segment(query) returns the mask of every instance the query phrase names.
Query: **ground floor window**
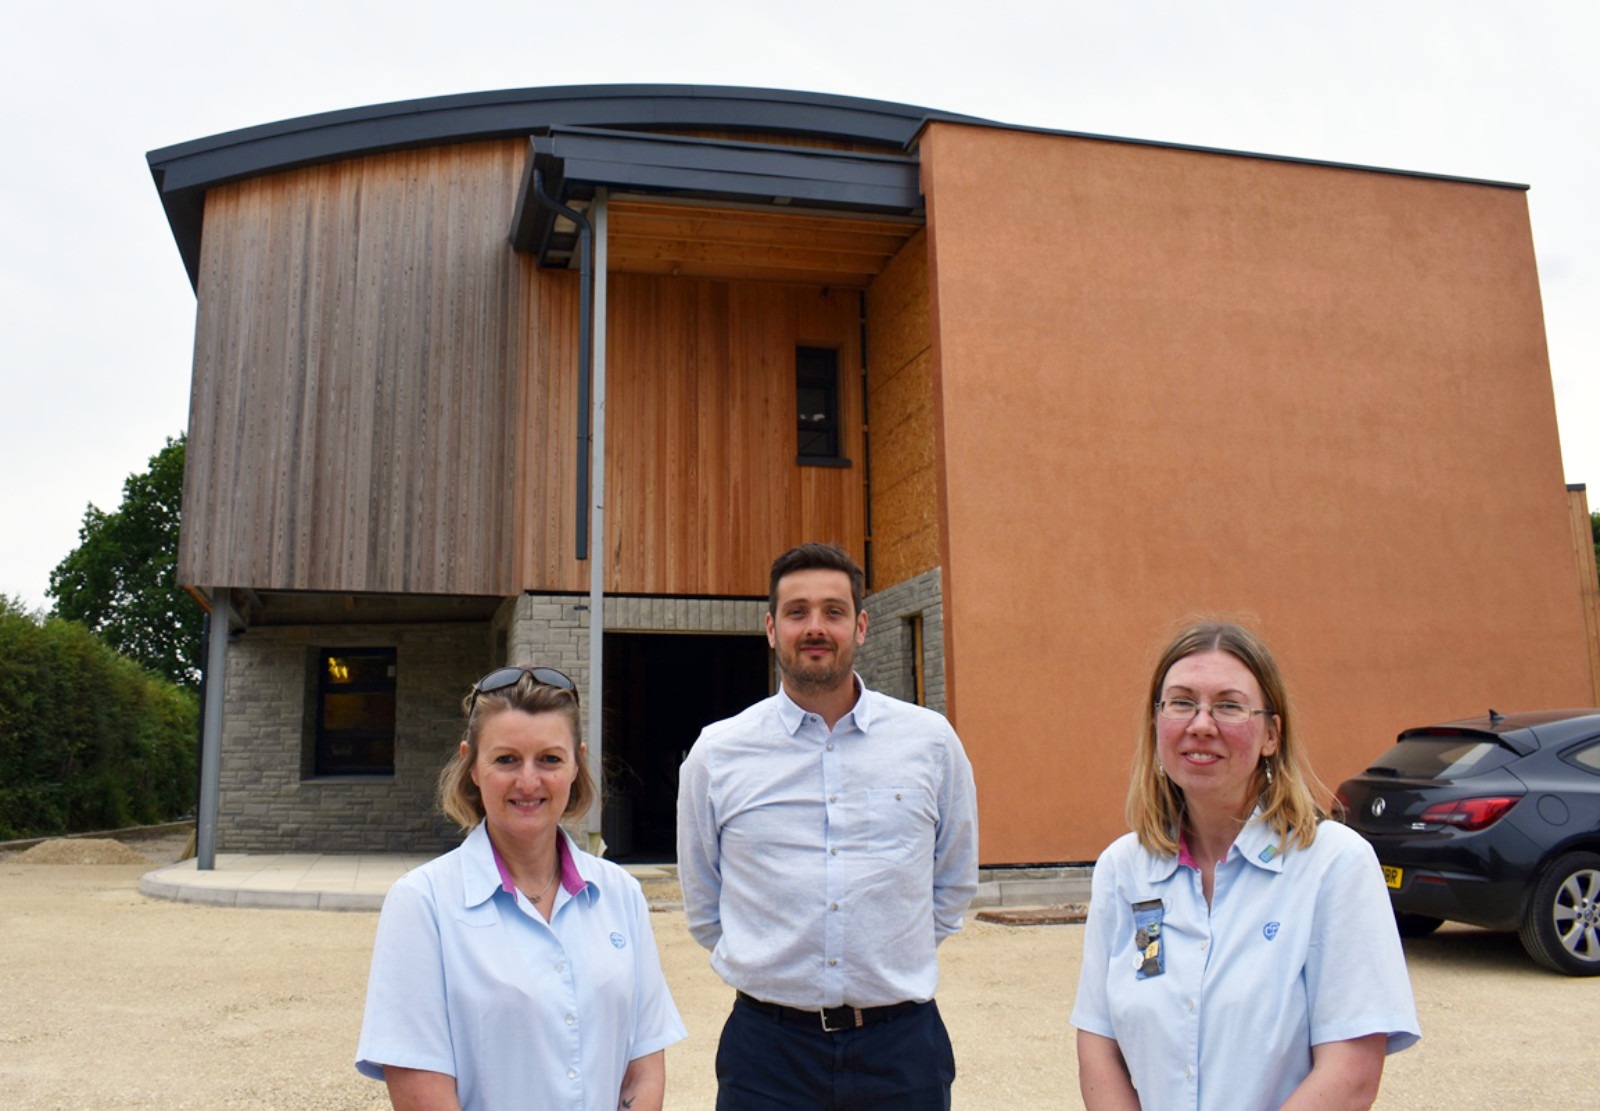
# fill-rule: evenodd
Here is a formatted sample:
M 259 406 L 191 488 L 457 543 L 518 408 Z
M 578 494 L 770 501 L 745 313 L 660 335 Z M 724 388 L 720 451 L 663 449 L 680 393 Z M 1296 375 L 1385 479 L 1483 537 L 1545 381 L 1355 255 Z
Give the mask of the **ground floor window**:
M 396 710 L 396 650 L 392 648 L 319 648 L 317 685 L 315 699 L 315 722 L 311 772 L 315 776 L 370 775 L 393 775 Z

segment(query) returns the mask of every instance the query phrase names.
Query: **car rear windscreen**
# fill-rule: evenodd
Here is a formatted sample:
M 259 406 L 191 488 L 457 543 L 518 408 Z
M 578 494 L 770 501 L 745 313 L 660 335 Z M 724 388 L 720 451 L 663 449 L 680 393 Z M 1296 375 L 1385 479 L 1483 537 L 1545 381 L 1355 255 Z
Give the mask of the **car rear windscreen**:
M 1453 779 L 1467 777 L 1501 767 L 1514 758 L 1515 754 L 1495 741 L 1458 736 L 1424 736 L 1409 737 L 1398 743 L 1375 762 L 1372 770 L 1404 778 L 1436 779 Z

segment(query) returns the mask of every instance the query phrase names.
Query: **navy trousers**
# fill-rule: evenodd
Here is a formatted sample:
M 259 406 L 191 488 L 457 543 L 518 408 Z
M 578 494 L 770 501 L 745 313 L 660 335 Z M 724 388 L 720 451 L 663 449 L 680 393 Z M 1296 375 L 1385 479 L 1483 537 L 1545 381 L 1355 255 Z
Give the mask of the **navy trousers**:
M 949 1111 L 956 1064 L 948 1034 L 934 1002 L 887 1021 L 835 1033 L 800 1025 L 737 1000 L 724 1027 L 715 1060 L 718 1083 L 717 1111 Z

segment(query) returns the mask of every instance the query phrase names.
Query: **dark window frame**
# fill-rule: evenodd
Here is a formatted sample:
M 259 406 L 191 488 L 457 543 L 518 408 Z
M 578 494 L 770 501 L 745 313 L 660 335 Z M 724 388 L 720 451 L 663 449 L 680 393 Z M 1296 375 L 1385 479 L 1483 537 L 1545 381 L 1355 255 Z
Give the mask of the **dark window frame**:
M 801 345 L 796 347 L 795 378 L 797 444 L 796 461 L 797 465 L 848 467 L 852 463 L 842 454 L 841 396 L 839 370 L 839 350 L 832 348 Z
M 305 776 L 312 779 L 393 777 L 395 769 L 398 655 L 397 648 L 386 646 L 348 646 L 315 649 L 312 659 L 316 679 L 313 685 Z M 329 728 L 329 698 L 365 695 L 388 696 L 388 721 L 385 728 Z M 335 682 L 331 663 L 352 660 L 377 663 L 377 674 Z

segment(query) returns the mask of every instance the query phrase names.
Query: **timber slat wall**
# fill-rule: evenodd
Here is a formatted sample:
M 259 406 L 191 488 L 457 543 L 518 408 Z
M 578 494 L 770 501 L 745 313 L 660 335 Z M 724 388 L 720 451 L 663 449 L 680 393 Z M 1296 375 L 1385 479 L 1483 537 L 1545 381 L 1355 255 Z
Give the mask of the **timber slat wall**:
M 926 235 L 920 233 L 904 247 L 868 291 L 869 345 L 869 414 L 872 455 L 873 590 L 882 590 L 939 565 L 937 480 Z
M 733 282 L 612 273 L 609 288 L 607 419 L 607 590 L 628 593 L 710 595 L 765 594 L 767 570 L 775 553 L 803 538 L 834 539 L 859 554 L 864 531 L 860 423 L 859 296 L 853 291 L 772 283 Z M 522 584 L 529 589 L 581 590 L 587 588 L 588 565 L 574 559 L 570 525 L 572 444 L 567 421 L 576 404 L 571 349 L 576 337 L 548 322 L 576 317 L 568 307 L 577 287 L 547 273 L 540 275 L 538 342 L 531 354 L 526 393 L 530 400 L 522 483 L 524 490 L 548 489 L 558 480 L 562 509 L 554 517 L 531 496 L 522 501 Z M 851 467 L 804 467 L 796 465 L 795 348 L 799 345 L 833 347 L 840 351 L 842 442 Z
M 514 591 L 512 479 L 526 265 L 505 244 L 525 144 L 507 140 L 377 156 L 258 178 L 209 191 L 206 205 L 180 575 L 183 582 L 279 589 L 501 594 Z
M 207 193 L 180 574 L 184 583 L 265 589 L 484 595 L 588 588 L 588 563 L 575 558 L 578 274 L 540 270 L 506 243 L 526 146 L 507 140 L 361 158 L 222 186 Z M 610 288 L 607 589 L 631 594 L 763 595 L 771 556 L 801 539 L 824 538 L 863 552 L 864 520 L 859 291 L 916 229 L 903 224 L 620 203 Z M 796 465 L 795 348 L 801 344 L 839 350 L 842 442 L 848 468 Z M 660 266 L 714 269 L 716 278 L 618 272 Z M 805 283 L 813 262 L 831 281 Z

